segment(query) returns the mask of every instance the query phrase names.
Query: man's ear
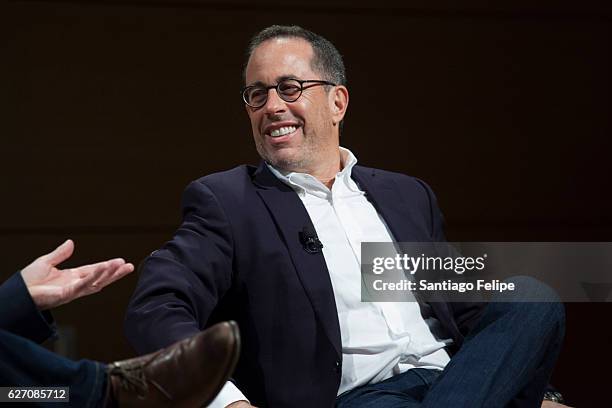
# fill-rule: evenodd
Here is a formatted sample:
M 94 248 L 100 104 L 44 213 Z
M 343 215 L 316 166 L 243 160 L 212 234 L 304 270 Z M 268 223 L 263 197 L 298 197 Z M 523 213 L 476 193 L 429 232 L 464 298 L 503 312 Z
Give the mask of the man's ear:
M 349 98 L 348 89 L 344 86 L 338 84 L 330 94 L 332 110 L 332 114 L 333 124 L 336 125 L 344 118 L 348 106 Z

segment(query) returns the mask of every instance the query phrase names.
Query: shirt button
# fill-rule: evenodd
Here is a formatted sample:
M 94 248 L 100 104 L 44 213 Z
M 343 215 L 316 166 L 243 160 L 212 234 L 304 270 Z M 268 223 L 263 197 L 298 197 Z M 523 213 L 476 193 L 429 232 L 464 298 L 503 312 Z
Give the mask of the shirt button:
M 338 374 L 341 370 L 341 361 L 337 360 L 336 359 L 335 366 L 335 370 Z

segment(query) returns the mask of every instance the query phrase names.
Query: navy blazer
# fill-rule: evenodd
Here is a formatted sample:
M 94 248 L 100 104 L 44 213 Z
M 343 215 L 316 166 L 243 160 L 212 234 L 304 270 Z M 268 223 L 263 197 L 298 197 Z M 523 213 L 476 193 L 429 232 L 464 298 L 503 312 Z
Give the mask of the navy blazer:
M 55 323 L 51 314 L 49 311 L 39 311 L 32 298 L 22 277 L 20 272 L 17 272 L 0 286 L 0 330 L 5 330 L 17 335 L 24 337 L 36 342 L 41 343 L 48 339 L 57 337 Z
M 314 227 L 298 195 L 270 172 L 263 162 L 259 167 L 243 166 L 204 177 L 191 183 L 184 192 L 182 207 L 183 221 L 173 238 L 143 261 L 138 283 L 127 311 L 125 329 L 129 341 L 139 353 L 148 353 L 191 335 L 220 320 L 233 319 L 238 322 L 243 340 L 241 357 L 234 375 L 235 383 L 256 406 L 326 407 L 333 406 L 340 382 L 342 356 L 339 323 L 331 282 L 323 254 L 306 252 L 298 235 L 305 227 L 314 232 Z M 397 240 L 414 242 L 443 241 L 442 218 L 433 193 L 425 183 L 409 176 L 355 165 L 351 175 L 384 219 Z M 461 346 L 464 334 L 475 324 L 482 305 L 469 303 L 431 303 L 432 311 L 454 341 L 451 353 Z

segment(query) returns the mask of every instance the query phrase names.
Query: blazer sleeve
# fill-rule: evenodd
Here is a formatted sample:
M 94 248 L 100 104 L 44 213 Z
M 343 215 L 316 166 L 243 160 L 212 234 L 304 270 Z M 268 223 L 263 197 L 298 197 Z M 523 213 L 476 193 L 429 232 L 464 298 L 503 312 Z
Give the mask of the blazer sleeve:
M 0 285 L 0 328 L 39 343 L 57 336 L 55 324 L 52 316 L 49 311 L 39 311 L 30 295 L 20 272 L 11 276 L 4 284 Z
M 182 223 L 172 238 L 160 249 L 154 252 L 141 263 L 139 280 L 128 307 L 124 328 L 128 340 L 137 352 L 141 354 L 151 352 L 199 332 L 206 326 L 209 317 L 218 302 L 229 289 L 232 281 L 233 243 L 230 225 L 227 217 L 217 198 L 209 186 L 201 180 L 190 183 L 184 193 L 182 203 Z

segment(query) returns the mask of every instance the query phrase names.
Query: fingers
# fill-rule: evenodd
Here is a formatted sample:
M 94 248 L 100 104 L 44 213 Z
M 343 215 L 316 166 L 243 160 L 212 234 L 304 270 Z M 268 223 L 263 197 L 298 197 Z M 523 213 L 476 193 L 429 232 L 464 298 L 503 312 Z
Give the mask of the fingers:
M 74 242 L 69 239 L 62 244 L 49 254 L 43 255 L 40 259 L 52 266 L 56 266 L 69 258 L 73 254 L 74 250 Z
M 71 300 L 97 292 L 111 283 L 134 271 L 134 267 L 131 263 L 127 263 L 120 258 L 110 260 L 90 265 L 83 266 L 72 270 L 75 275 L 75 280 L 70 291 Z
M 105 280 L 100 279 L 94 283 L 94 285 L 103 287 L 108 285 L 122 278 L 128 274 L 134 271 L 134 265 L 130 263 L 126 263 L 121 265 Z
M 100 289 L 121 278 L 134 270 L 134 266 L 130 263 L 125 263 L 124 259 L 118 258 L 106 262 L 106 264 L 101 272 L 97 271 L 97 279 L 91 285 Z
M 88 279 L 89 281 L 93 281 L 105 274 L 111 273 L 117 268 L 125 264 L 124 260 L 120 258 L 117 258 L 109 260 L 100 262 L 93 264 L 85 265 L 75 268 L 71 269 L 72 273 L 78 275 L 79 278 Z

